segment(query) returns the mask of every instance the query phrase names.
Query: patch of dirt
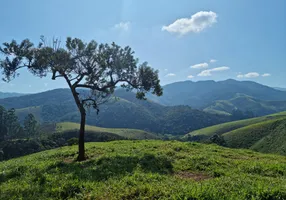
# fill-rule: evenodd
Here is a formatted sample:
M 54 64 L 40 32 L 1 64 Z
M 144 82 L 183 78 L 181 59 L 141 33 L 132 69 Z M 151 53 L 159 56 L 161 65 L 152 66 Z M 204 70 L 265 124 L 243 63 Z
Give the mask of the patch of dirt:
M 74 158 L 68 157 L 66 158 L 65 159 L 64 157 L 63 162 L 67 164 L 72 163 L 74 162 Z
M 176 173 L 175 172 L 175 176 L 179 178 L 186 179 L 190 179 L 196 181 L 201 181 L 209 179 L 213 178 L 212 177 L 208 175 L 201 173 L 194 173 L 187 171 L 181 171 Z

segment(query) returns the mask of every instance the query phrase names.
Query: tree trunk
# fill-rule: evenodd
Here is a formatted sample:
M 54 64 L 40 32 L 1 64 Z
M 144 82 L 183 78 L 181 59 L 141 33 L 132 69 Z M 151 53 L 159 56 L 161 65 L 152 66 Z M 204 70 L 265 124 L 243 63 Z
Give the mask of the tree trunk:
M 79 152 L 78 156 L 77 161 L 82 161 L 86 159 L 85 156 L 85 143 L 84 139 L 85 129 L 86 113 L 82 111 L 81 114 L 81 119 L 79 135 L 79 141 L 78 148 Z
M 77 161 L 82 161 L 86 159 L 85 154 L 85 145 L 84 136 L 85 132 L 86 114 L 86 110 L 85 110 L 83 102 L 81 102 L 77 92 L 74 85 L 71 84 L 71 82 L 66 74 L 63 74 L 64 77 L 70 88 L 76 104 L 78 108 L 81 115 L 81 119 L 79 135 L 78 148 L 78 154 Z

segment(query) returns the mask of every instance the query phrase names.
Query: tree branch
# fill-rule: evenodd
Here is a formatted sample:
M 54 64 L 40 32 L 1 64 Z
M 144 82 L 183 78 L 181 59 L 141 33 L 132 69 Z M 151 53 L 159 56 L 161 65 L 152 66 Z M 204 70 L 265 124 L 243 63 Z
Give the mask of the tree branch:
M 84 77 L 85 76 L 88 74 L 84 73 L 82 74 L 81 74 L 77 80 L 72 86 L 76 88 L 77 85 L 81 82 Z
M 87 88 L 93 90 L 101 91 L 102 92 L 107 91 L 105 90 L 113 87 L 118 83 L 121 82 L 126 82 L 134 88 L 136 88 L 139 86 L 132 83 L 128 80 L 123 79 L 119 79 L 117 80 L 116 81 L 102 87 L 98 87 L 97 85 L 91 86 L 93 85 L 79 84 L 74 87 L 76 88 L 80 87 L 83 88 Z

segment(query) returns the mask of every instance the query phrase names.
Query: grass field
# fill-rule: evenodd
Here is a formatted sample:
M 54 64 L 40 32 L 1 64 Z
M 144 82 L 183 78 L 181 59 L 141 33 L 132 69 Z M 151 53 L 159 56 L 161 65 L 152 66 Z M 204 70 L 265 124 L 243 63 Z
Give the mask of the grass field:
M 88 160 L 80 163 L 74 162 L 77 150 L 77 146 L 67 147 L 46 151 L 3 162 L 0 162 L 0 199 L 39 199 L 43 200 L 48 199 L 210 199 L 240 199 L 286 199 L 286 158 L 282 156 L 257 153 L 250 150 L 241 150 L 224 148 L 219 146 L 185 142 L 149 140 L 150 141 L 117 141 L 102 143 L 86 143 Z
M 141 130 L 136 129 L 132 129 L 112 128 L 104 128 L 93 126 L 86 125 L 85 129 L 88 131 L 96 133 L 110 133 L 118 135 L 128 139 L 157 139 L 160 138 L 156 135 L 152 133 Z M 59 132 L 69 131 L 74 130 L 79 130 L 79 126 L 81 126 L 77 123 L 68 122 L 65 122 L 61 123 L 57 123 L 56 127 L 56 131 Z

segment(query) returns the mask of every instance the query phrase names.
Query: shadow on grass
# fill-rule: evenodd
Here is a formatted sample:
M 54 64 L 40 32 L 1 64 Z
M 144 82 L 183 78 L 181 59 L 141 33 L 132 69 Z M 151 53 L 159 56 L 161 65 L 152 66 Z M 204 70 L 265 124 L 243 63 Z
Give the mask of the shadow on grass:
M 151 154 L 145 154 L 144 156 L 140 157 L 125 156 L 103 157 L 96 160 L 88 161 L 80 163 L 74 162 L 70 163 L 60 162 L 56 164 L 52 165 L 47 168 L 48 173 L 58 173 L 55 171 L 60 170 L 61 174 L 62 173 L 72 174 L 75 179 L 87 181 L 104 181 L 112 177 L 122 177 L 126 175 L 131 174 L 137 168 L 139 168 L 146 173 L 150 172 L 153 173 L 168 174 L 173 173 L 173 167 L 170 160 L 164 156 L 155 156 Z

